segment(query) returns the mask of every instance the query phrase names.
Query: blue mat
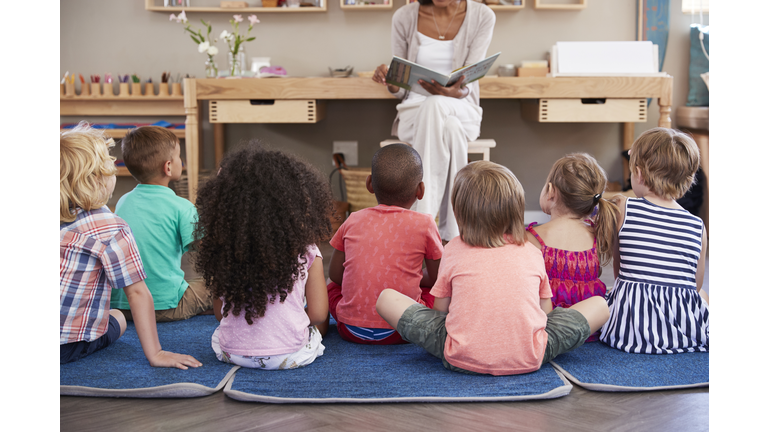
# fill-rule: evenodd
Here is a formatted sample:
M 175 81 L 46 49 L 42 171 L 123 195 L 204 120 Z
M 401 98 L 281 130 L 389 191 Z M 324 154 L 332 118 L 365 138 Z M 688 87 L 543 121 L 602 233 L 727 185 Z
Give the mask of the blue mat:
M 282 371 L 267 371 L 242 368 L 237 371 L 235 378 L 226 385 L 224 391 L 227 396 L 240 401 L 279 403 L 357 403 L 380 402 L 442 402 L 505 401 L 558 398 L 568 394 L 573 387 L 550 364 L 545 365 L 537 372 L 521 375 L 497 377 L 485 375 L 474 376 L 446 370 L 441 361 L 415 345 L 369 346 L 346 342 L 340 338 L 335 326 L 331 326 L 324 340 L 325 353 L 308 366 L 298 369 Z
M 663 355 L 643 354 L 632 354 L 612 348 L 600 342 L 586 343 L 575 350 L 556 357 L 551 363 L 571 381 L 585 389 L 597 391 L 642 391 L 676 389 L 700 387 L 709 387 L 709 353 L 688 353 Z
M 205 396 L 222 389 L 239 367 L 219 362 L 211 347 L 211 336 L 218 323 L 213 315 L 195 317 L 184 321 L 157 324 L 159 339 L 164 350 L 191 355 L 201 362 L 203 366 L 186 370 L 171 368 L 152 368 L 143 354 L 133 323 L 129 322 L 125 334 L 114 344 L 87 357 L 71 363 L 60 365 L 60 395 L 80 396 L 155 398 L 181 398 Z

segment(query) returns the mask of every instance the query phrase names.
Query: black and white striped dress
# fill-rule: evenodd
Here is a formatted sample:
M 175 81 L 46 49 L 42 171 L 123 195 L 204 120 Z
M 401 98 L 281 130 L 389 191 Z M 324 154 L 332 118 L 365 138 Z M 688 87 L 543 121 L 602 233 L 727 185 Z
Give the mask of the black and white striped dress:
M 600 340 L 618 349 L 632 353 L 665 354 L 700 351 L 708 351 L 709 325 L 707 304 L 696 291 L 696 270 L 701 251 L 703 224 L 701 219 L 682 209 L 670 209 L 658 206 L 642 198 L 627 198 L 624 223 L 619 232 L 619 247 L 620 271 L 613 288 L 606 297 L 610 310 L 610 318 L 602 328 Z

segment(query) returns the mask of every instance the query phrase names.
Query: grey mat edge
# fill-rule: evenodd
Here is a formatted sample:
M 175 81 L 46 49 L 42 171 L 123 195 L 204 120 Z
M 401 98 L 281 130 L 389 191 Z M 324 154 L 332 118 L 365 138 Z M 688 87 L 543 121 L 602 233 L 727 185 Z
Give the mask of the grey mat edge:
M 224 394 L 233 399 L 244 402 L 254 402 L 280 404 L 307 403 L 319 404 L 342 403 L 398 403 L 431 402 L 441 403 L 454 402 L 502 402 L 536 400 L 554 399 L 568 395 L 574 387 L 559 370 L 555 369 L 556 373 L 564 384 L 545 393 L 534 395 L 490 397 L 409 397 L 387 398 L 287 398 L 255 395 L 231 389 L 234 379 L 230 380 L 224 388 Z
M 213 388 L 193 383 L 177 383 L 153 387 L 129 389 L 108 389 L 92 387 L 67 385 L 60 385 L 60 396 L 114 397 L 125 398 L 188 398 L 208 396 L 221 390 L 231 382 L 240 366 L 233 366 L 215 388 Z
M 709 387 L 709 382 L 670 386 L 642 387 L 632 387 L 606 384 L 584 383 L 576 378 L 555 362 L 551 361 L 550 363 L 556 370 L 564 375 L 568 380 L 585 389 L 598 392 L 641 392 L 648 391 L 671 390 L 696 388 L 705 387 Z

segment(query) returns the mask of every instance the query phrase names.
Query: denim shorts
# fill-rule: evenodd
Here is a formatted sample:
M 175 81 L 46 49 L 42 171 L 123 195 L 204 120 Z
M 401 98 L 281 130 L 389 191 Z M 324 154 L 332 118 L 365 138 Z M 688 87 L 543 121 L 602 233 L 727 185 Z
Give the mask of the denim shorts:
M 78 360 L 91 354 L 114 343 L 120 336 L 121 329 L 118 320 L 110 314 L 107 332 L 99 338 L 91 342 L 81 341 L 64 344 L 60 344 L 60 364 L 63 364 Z

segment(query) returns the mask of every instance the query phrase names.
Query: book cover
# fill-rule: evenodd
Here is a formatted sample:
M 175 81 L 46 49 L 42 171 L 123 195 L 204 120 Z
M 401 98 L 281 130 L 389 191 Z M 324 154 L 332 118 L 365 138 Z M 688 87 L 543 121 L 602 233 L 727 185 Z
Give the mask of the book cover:
M 391 62 L 386 78 L 386 83 L 427 96 L 431 95 L 418 84 L 418 80 L 424 80 L 428 82 L 435 81 L 441 85 L 445 86 L 449 86 L 458 81 L 461 76 L 465 77 L 465 85 L 484 77 L 500 54 L 500 52 L 473 64 L 465 66 L 454 71 L 450 74 L 446 75 L 402 58 L 394 56 Z

